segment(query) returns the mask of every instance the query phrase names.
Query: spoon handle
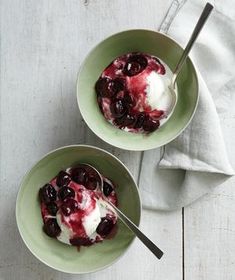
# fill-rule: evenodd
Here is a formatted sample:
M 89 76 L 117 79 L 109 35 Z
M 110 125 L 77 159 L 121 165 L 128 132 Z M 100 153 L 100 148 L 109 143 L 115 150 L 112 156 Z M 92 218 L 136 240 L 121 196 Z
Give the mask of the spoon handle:
M 108 202 L 114 209 L 117 212 L 118 216 L 123 223 L 134 233 L 155 256 L 159 259 L 162 257 L 163 253 L 146 235 L 142 233 L 136 225 L 124 214 L 114 205 L 110 202 Z
M 203 10 L 201 15 L 195 27 L 186 47 L 183 52 L 181 57 L 177 65 L 176 66 L 173 76 L 172 82 L 173 86 L 178 75 L 181 70 L 184 63 L 190 51 L 200 32 L 209 16 L 213 8 L 213 6 L 209 3 L 207 3 Z

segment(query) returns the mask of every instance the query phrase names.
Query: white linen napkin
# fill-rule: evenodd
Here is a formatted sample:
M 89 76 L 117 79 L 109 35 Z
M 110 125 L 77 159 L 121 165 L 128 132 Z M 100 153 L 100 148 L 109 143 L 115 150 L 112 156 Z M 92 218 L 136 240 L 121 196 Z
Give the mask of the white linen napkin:
M 144 152 L 143 157 L 139 183 L 144 207 L 152 209 L 171 210 L 187 205 L 207 193 L 230 177 L 234 172 L 229 162 L 221 130 L 219 117 L 217 111 L 229 110 L 233 101 L 233 113 L 235 106 L 231 93 L 235 94 L 235 78 L 234 74 L 235 58 L 235 11 L 229 1 L 210 1 L 215 7 L 191 52 L 190 56 L 196 65 L 199 81 L 199 104 L 193 120 L 183 133 L 176 139 L 164 147 L 160 156 L 160 149 Z M 159 31 L 167 33 L 182 45 L 185 46 L 202 11 L 206 2 L 201 0 L 179 1 L 174 0 L 171 5 Z

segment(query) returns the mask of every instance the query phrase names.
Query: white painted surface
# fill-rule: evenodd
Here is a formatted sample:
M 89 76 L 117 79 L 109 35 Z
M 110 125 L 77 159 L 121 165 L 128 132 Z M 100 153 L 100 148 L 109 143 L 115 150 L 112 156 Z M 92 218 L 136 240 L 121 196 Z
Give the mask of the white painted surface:
M 107 36 L 119 31 L 132 28 L 147 28 L 157 30 L 171 1 L 155 0 L 142 1 L 138 0 L 86 0 L 1 0 L 1 59 L 0 132 L 1 138 L 0 157 L 0 280 L 13 280 L 38 279 L 42 280 L 87 279 L 144 279 L 148 280 L 159 279 L 176 280 L 183 279 L 183 265 L 184 261 L 185 278 L 190 280 L 199 279 L 234 279 L 235 267 L 235 223 L 233 218 L 235 207 L 235 198 L 232 183 L 228 182 L 228 187 L 216 191 L 216 193 L 205 198 L 185 210 L 184 229 L 185 257 L 183 262 L 182 237 L 182 219 L 181 210 L 171 213 L 143 211 L 142 228 L 165 251 L 165 256 L 160 262 L 136 240 L 134 244 L 125 256 L 116 264 L 106 270 L 90 275 L 80 276 L 63 274 L 47 267 L 32 256 L 21 240 L 16 227 L 14 212 L 15 200 L 20 180 L 27 170 L 45 153 L 53 149 L 67 144 L 82 143 L 91 144 L 104 148 L 119 157 L 129 168 L 137 181 L 139 172 L 141 153 L 123 151 L 112 147 L 99 140 L 86 126 L 82 120 L 76 104 L 75 87 L 77 71 L 86 54 L 94 45 Z

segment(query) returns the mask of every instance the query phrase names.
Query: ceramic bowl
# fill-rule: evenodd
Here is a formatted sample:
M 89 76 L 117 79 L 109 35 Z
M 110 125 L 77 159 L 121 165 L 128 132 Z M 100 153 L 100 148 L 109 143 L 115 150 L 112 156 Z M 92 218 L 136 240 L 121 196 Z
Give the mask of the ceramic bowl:
M 132 176 L 123 163 L 114 156 L 103 150 L 91 146 L 79 145 L 73 145 L 60 148 L 51 152 L 45 156 L 38 162 L 34 166 L 25 176 L 21 184 L 16 203 L 16 218 L 19 231 L 22 238 L 29 250 L 41 261 L 51 267 L 57 270 L 69 273 L 82 274 L 96 271 L 104 268 L 114 263 L 119 257 L 123 255 L 134 239 L 134 235 L 119 221 L 117 234 L 111 239 L 105 240 L 101 243 L 95 244 L 89 247 L 81 247 L 80 251 L 75 247 L 64 244 L 55 239 L 48 237 L 42 230 L 43 223 L 41 215 L 38 194 L 39 189 L 52 178 L 56 176 L 59 171 L 80 162 L 88 163 L 94 166 L 103 174 L 112 180 L 117 187 L 116 190 L 120 209 L 134 222 L 138 225 L 140 221 L 141 207 L 140 199 L 137 187 Z
M 80 111 L 85 121 L 89 127 L 95 134 L 108 143 L 112 145 L 126 150 L 141 151 L 147 150 L 159 147 L 171 141 L 175 138 L 186 128 L 193 116 L 197 106 L 198 100 L 198 85 L 197 74 L 192 61 L 188 58 L 177 80 L 179 99 L 175 110 L 167 122 L 154 132 L 148 135 L 127 132 L 119 129 L 106 121 L 99 109 L 94 88 L 95 83 L 104 69 L 110 64 L 110 62 L 119 56 L 129 52 L 142 52 L 151 54 L 157 56 L 169 66 L 173 71 L 183 50 L 179 44 L 169 37 L 158 32 L 147 30 L 128 30 L 109 37 L 100 43 L 90 51 L 81 67 L 78 77 L 77 84 L 77 98 Z

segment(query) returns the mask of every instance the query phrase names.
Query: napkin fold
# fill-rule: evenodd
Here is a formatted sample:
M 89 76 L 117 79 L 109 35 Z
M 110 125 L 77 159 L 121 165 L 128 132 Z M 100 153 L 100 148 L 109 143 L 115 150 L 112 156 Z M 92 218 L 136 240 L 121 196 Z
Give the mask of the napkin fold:
M 233 38 L 235 38 L 235 13 L 231 12 L 232 6 L 228 1 L 211 1 L 215 8 L 198 38 L 191 52 L 190 56 L 197 68 L 199 84 L 199 101 L 197 110 L 193 119 L 190 124 L 181 135 L 160 150 L 144 151 L 139 183 L 144 207 L 152 209 L 171 210 L 179 208 L 189 204 L 209 192 L 229 178 L 234 172 L 230 164 L 226 150 L 217 110 L 222 113 L 230 108 L 232 101 L 231 93 L 235 88 L 235 81 L 233 68 L 235 64 L 234 45 Z M 185 46 L 202 11 L 206 2 L 201 0 L 179 1 L 173 0 L 160 28 L 161 32 L 167 33 L 183 46 Z M 225 3 L 219 6 L 216 2 Z

